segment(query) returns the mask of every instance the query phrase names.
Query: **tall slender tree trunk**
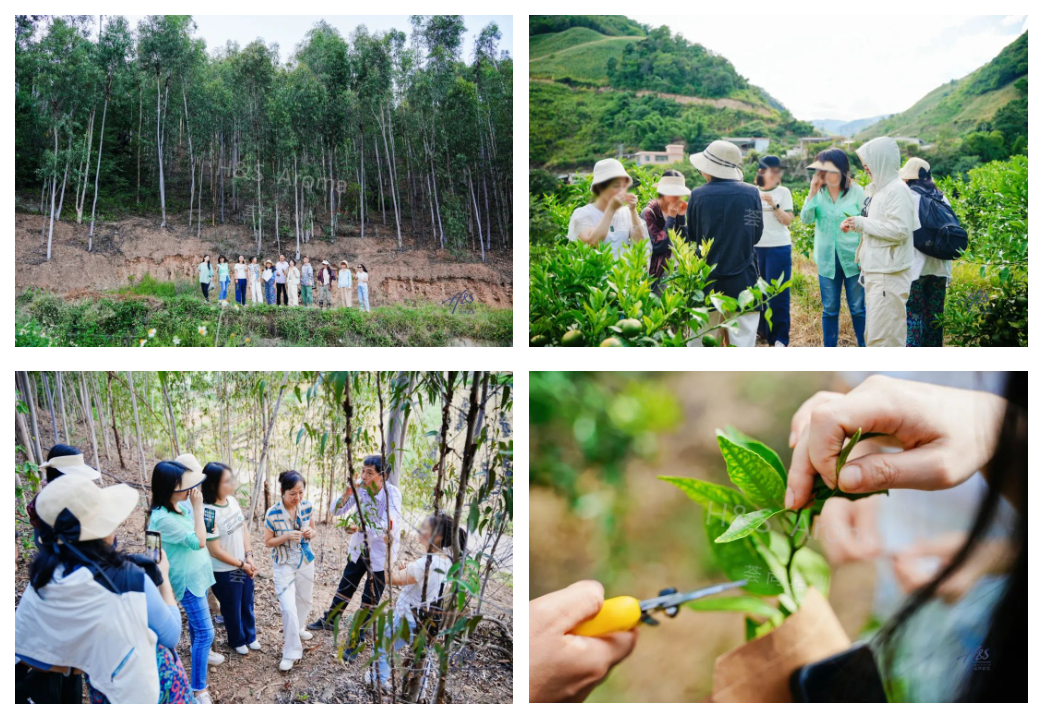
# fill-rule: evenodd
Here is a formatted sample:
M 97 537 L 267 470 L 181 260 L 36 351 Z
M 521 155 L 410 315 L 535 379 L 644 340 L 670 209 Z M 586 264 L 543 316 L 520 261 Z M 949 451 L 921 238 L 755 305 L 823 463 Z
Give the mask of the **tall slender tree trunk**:
M 134 385 L 132 372 L 127 371 L 126 374 L 128 380 L 132 405 L 135 428 L 135 433 L 140 459 L 140 471 L 143 484 L 147 486 L 146 469 L 146 462 L 143 449 L 141 425 L 140 425 L 137 401 Z
M 87 250 L 92 252 L 93 235 L 94 233 L 96 209 L 98 194 L 98 190 L 105 124 L 107 113 L 107 107 L 110 95 L 111 79 L 111 73 L 106 86 L 105 100 L 103 110 L 103 115 L 99 137 L 99 148 L 92 206 L 90 230 Z
M 170 429 L 175 455 L 180 456 L 181 454 L 178 441 L 176 420 L 171 402 L 165 377 L 161 377 L 161 385 L 163 394 L 165 399 L 170 422 Z
M 473 185 L 473 181 L 471 172 L 468 168 L 467 173 L 468 183 L 472 200 L 477 228 L 481 254 L 481 258 L 484 263 L 485 260 L 485 251 L 482 233 L 480 215 Z
M 160 227 L 165 229 L 166 225 L 165 196 L 165 189 L 163 165 L 163 143 L 161 127 L 162 110 L 161 91 L 161 80 L 160 73 L 157 69 L 157 147 L 159 178 L 160 194 L 162 214 L 162 220 Z
M 75 207 L 77 215 L 76 219 L 78 224 L 82 222 L 82 213 L 84 208 L 86 193 L 89 182 L 89 166 L 93 134 L 93 126 L 96 114 L 96 110 L 92 109 L 89 115 L 86 146 L 84 157 L 80 164 L 80 168 L 77 174 L 77 188 L 75 196 Z
M 55 202 L 57 182 L 56 183 L 57 169 L 58 145 L 58 126 L 57 113 L 55 110 L 54 117 L 54 128 L 53 126 L 55 148 L 54 153 L 54 169 L 52 173 L 51 190 L 50 225 L 47 240 L 47 260 L 51 260 L 52 254 L 53 231 L 55 216 Z
M 69 170 L 71 162 L 72 148 L 72 131 L 70 127 L 69 134 L 69 139 L 68 146 L 66 153 L 65 169 L 61 189 L 61 193 L 56 218 L 60 221 L 63 208 L 64 199 L 67 183 Z
M 82 404 L 88 423 L 93 453 L 95 468 L 100 468 L 100 464 L 98 450 L 98 444 L 95 430 L 92 404 L 85 377 L 88 373 L 85 372 L 80 375 L 81 397 Z
M 137 178 L 136 203 L 140 205 L 141 179 L 141 142 L 143 111 L 143 88 L 138 78 L 139 98 L 139 120 L 138 129 L 136 134 L 137 142 Z
M 65 443 L 71 443 L 71 440 L 68 429 L 68 424 L 65 401 L 63 379 L 61 371 L 56 371 L 56 385 L 58 394 L 60 414 L 61 414 Z
M 58 434 L 57 419 L 55 413 L 53 401 L 53 393 L 52 393 L 48 377 L 46 372 L 41 371 L 41 375 L 44 385 L 44 390 L 47 397 L 51 419 L 52 429 L 52 435 L 54 444 L 58 444 L 60 440 Z

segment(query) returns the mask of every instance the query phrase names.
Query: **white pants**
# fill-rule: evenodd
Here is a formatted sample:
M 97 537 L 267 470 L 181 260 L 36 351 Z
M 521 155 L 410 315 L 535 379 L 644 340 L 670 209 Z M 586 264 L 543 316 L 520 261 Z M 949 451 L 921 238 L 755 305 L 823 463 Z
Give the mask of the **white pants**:
M 258 280 L 253 280 L 250 286 L 251 296 L 251 303 L 258 304 L 264 304 L 264 299 L 261 282 Z
M 866 323 L 865 340 L 867 347 L 905 347 L 907 342 L 907 321 L 906 304 L 909 296 L 911 281 L 911 270 L 907 269 L 900 272 L 883 274 L 877 273 L 863 273 L 862 282 L 865 292 Z
M 284 637 L 283 659 L 301 659 L 303 652 L 299 632 L 306 627 L 308 614 L 312 606 L 315 566 L 312 562 L 299 568 L 286 564 L 275 564 L 273 568 L 273 579 L 282 617 Z
M 297 285 L 288 285 L 287 289 L 288 295 L 288 305 L 292 307 L 299 306 L 298 289 Z
M 730 345 L 738 347 L 754 347 L 756 342 L 756 336 L 760 315 L 759 310 L 743 314 L 737 318 L 737 325 L 715 330 L 713 334 L 718 340 L 722 337 L 720 333 L 723 329 L 727 331 Z M 715 310 L 710 312 L 707 328 L 716 326 L 720 323 L 721 315 Z M 688 343 L 688 347 L 703 347 L 701 339 L 703 334 L 701 333 Z

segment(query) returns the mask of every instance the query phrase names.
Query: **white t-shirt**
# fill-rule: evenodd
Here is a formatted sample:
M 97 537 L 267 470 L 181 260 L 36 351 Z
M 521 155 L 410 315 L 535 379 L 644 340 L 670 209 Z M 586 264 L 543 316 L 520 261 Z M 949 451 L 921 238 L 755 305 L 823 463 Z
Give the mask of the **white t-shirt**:
M 246 279 L 247 275 L 247 266 L 242 263 L 237 263 L 233 266 L 236 278 L 237 279 Z
M 605 241 L 610 245 L 614 259 L 619 260 L 622 254 L 622 248 L 631 242 L 630 237 L 633 230 L 632 218 L 628 206 L 616 210 L 607 235 Z M 567 236 L 570 241 L 578 240 L 580 233 L 587 231 L 597 226 L 605 214 L 592 203 L 575 210 L 571 217 Z M 643 238 L 647 259 L 650 265 L 651 248 L 646 225 L 643 219 L 638 214 L 639 230 Z
M 207 534 L 207 541 L 219 541 L 221 549 L 241 561 L 245 560 L 244 526 L 244 516 L 238 503 L 234 498 L 226 499 L 226 505 L 204 504 L 204 524 Z M 237 569 L 238 565 L 230 565 L 211 556 L 212 567 L 215 572 L 225 572 Z
M 755 247 L 777 247 L 791 244 L 791 237 L 788 227 L 783 225 L 774 214 L 774 209 L 765 201 L 761 200 L 764 227 L 762 237 Z M 786 187 L 779 185 L 768 191 L 760 189 L 760 194 L 769 194 L 781 211 L 793 211 L 793 202 L 790 190 Z
M 358 285 L 367 285 L 369 277 L 368 273 L 364 271 L 356 273 L 356 278 Z
M 451 559 L 443 554 L 433 554 L 428 575 L 426 593 L 427 601 L 422 601 L 424 575 L 426 567 L 426 556 L 421 557 L 408 564 L 406 571 L 416 582 L 405 586 L 398 597 L 395 606 L 395 615 L 412 615 L 412 608 L 419 608 L 430 605 L 438 600 L 440 591 L 445 578 L 451 567 Z

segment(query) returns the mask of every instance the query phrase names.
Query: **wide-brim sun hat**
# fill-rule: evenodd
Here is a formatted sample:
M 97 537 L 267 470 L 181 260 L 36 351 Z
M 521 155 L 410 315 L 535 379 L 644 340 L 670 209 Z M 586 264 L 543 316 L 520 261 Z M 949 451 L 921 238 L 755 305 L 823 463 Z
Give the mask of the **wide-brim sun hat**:
M 920 174 L 920 170 L 925 170 L 928 174 L 930 171 L 930 164 L 923 159 L 918 157 L 909 158 L 899 172 L 899 177 L 902 179 L 917 180 L 921 178 Z
M 329 261 L 325 260 L 324 260 L 320 263 L 324 265 L 328 265 L 330 264 Z
M 341 260 L 339 264 L 349 265 L 348 261 L 344 260 Z
M 618 160 L 609 158 L 597 162 L 594 167 L 593 178 L 591 185 L 591 191 L 597 186 L 621 177 L 627 179 L 627 187 L 632 183 L 632 179 L 627 173 L 623 165 Z
M 723 179 L 742 179 L 744 175 L 741 169 L 742 153 L 738 146 L 723 140 L 718 140 L 711 143 L 703 152 L 692 154 L 689 158 L 692 165 L 701 172 L 706 173 L 713 177 Z
M 38 467 L 41 472 L 47 469 L 54 469 L 65 475 L 71 475 L 85 478 L 91 481 L 99 479 L 101 475 L 100 472 L 86 464 L 82 454 L 71 455 L 56 457 Z
M 59 522 L 64 526 L 59 528 L 61 534 L 68 530 L 70 523 L 79 525 L 78 541 L 86 541 L 104 538 L 114 533 L 117 527 L 128 518 L 138 504 L 139 493 L 129 485 L 121 484 L 100 488 L 87 478 L 73 475 L 65 475 L 51 482 L 40 492 L 35 505 L 36 513 L 42 521 L 54 529 Z
M 202 466 L 193 454 L 182 454 L 173 460 L 188 469 L 181 479 L 175 492 L 180 492 L 189 490 L 201 484 L 205 478 Z
M 832 161 L 815 161 L 806 168 L 809 170 L 814 170 L 842 174 L 842 172 Z
M 656 184 L 652 188 L 659 194 L 665 196 L 679 196 L 681 197 L 690 195 L 690 189 L 686 188 L 685 178 L 682 176 L 662 176 Z

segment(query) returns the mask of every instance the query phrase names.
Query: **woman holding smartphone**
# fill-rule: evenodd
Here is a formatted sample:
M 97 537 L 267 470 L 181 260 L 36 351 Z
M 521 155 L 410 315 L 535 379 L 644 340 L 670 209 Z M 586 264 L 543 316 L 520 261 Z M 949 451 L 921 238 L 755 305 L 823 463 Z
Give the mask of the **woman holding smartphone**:
M 206 542 L 215 577 L 213 592 L 219 602 L 230 645 L 239 655 L 247 655 L 251 649 L 258 650 L 262 647 L 256 638 L 254 608 L 254 579 L 257 570 L 254 564 L 249 530 L 238 502 L 235 497 L 236 482 L 233 470 L 223 463 L 211 462 L 203 469 L 205 477 L 201 486 Z
M 303 655 L 302 640 L 309 640 L 314 636 L 304 628 L 312 603 L 314 576 L 314 558 L 309 541 L 315 534 L 310 525 L 312 504 L 304 498 L 305 480 L 298 471 L 286 471 L 279 476 L 282 499 L 266 511 L 263 541 L 272 550 L 273 578 L 282 616 L 284 636 L 283 658 L 279 666 L 280 671 L 289 671 Z
M 628 193 L 632 180 L 621 163 L 613 158 L 598 161 L 594 168 L 591 190 L 594 197 L 592 202 L 575 210 L 570 219 L 567 237 L 571 241 L 577 240 L 595 247 L 606 241 L 610 246 L 615 260 L 621 259 L 623 247 L 640 242 L 645 248 L 650 268 L 651 248 L 646 242 L 649 237 L 647 227 L 639 215 L 637 194 Z
M 802 222 L 815 225 L 814 256 L 818 271 L 823 310 L 822 314 L 823 346 L 837 347 L 839 335 L 839 318 L 842 290 L 846 290 L 847 301 L 858 346 L 864 347 L 865 315 L 864 289 L 858 280 L 860 270 L 855 258 L 861 237 L 854 231 L 845 232 L 839 227 L 847 217 L 860 214 L 864 198 L 864 190 L 850 178 L 848 157 L 841 149 L 833 148 L 822 151 L 808 168 L 816 170 L 800 215 Z
M 26 678 L 25 669 L 64 674 L 86 674 L 90 703 L 193 703 L 187 675 L 175 651 L 181 634 L 181 618 L 172 589 L 167 558 L 161 551 L 156 564 L 140 555 L 124 555 L 115 550 L 115 532 L 138 505 L 138 492 L 124 483 L 101 488 L 87 478 L 69 473 L 50 481 L 37 497 L 37 543 L 40 550 L 30 567 L 30 580 L 15 614 L 16 703 L 43 703 L 32 679 Z M 63 703 L 81 703 L 82 689 L 60 696 Z
M 148 529 L 159 532 L 170 564 L 170 581 L 174 596 L 180 603 L 188 617 L 191 640 L 191 686 L 199 703 L 212 703 L 207 687 L 207 667 L 224 663 L 224 656 L 210 650 L 214 637 L 214 629 L 207 603 L 207 592 L 216 581 L 206 546 L 202 493 L 199 487 L 205 477 L 196 457 L 186 453 L 174 461 L 161 461 L 154 467 L 151 480 L 152 496 Z

